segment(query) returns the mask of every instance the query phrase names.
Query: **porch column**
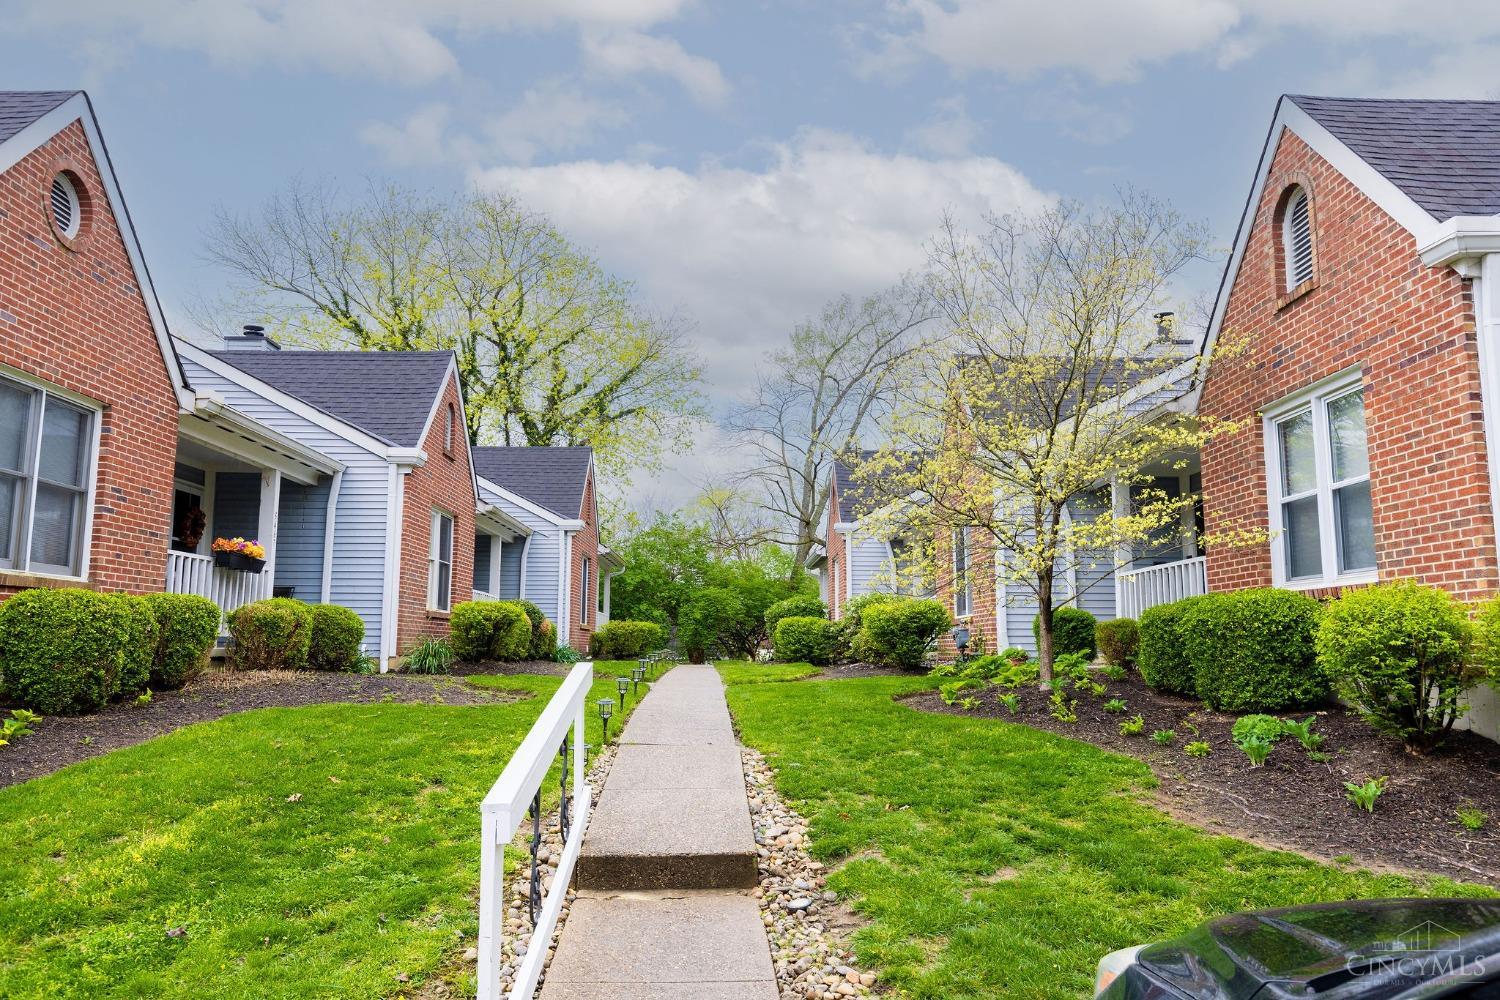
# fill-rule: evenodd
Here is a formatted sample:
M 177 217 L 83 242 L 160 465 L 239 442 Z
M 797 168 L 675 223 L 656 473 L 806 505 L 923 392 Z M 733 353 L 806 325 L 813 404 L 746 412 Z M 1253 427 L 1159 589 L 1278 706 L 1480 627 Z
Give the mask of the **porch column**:
M 1116 614 L 1120 614 L 1120 609 L 1127 606 L 1124 600 L 1122 574 L 1129 569 L 1134 555 L 1129 544 L 1122 543 L 1116 546 L 1114 582 Z M 1113 516 L 1117 518 L 1130 516 L 1130 496 L 1128 484 L 1122 483 L 1118 477 L 1112 477 L 1110 486 L 1112 511 Z
M 1181 548 L 1184 558 L 1192 558 L 1199 555 L 1196 533 L 1195 504 L 1189 503 L 1181 509 L 1180 514 L 1182 543 Z M 1179 479 L 1179 495 L 1186 498 L 1192 494 L 1191 483 L 1191 473 L 1183 472 Z
M 609 623 L 610 618 L 611 598 L 610 596 L 613 573 L 603 574 L 602 585 L 602 610 L 599 616 L 601 625 Z
M 265 598 L 271 595 L 274 584 L 277 553 L 276 539 L 279 509 L 279 498 L 282 479 L 280 470 L 264 470 L 261 475 L 261 485 L 259 509 L 258 538 L 266 553 L 265 564 L 261 574 L 260 597 Z

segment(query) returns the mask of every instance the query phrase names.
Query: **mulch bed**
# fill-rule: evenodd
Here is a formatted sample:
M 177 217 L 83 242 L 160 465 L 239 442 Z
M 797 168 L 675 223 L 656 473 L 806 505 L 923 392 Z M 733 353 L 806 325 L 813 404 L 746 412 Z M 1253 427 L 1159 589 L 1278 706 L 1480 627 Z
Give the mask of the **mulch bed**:
M 505 662 L 496 661 L 464 662 L 455 665 L 455 671 L 467 675 L 517 675 L 521 674 L 566 677 L 571 671 L 574 664 L 549 661 L 527 661 Z
M 911 676 L 907 671 L 865 663 L 848 663 L 846 664 L 836 664 L 823 667 L 818 675 L 809 679 L 850 679 L 891 676 Z
M 525 692 L 482 689 L 465 684 L 460 676 L 371 675 L 281 671 L 239 671 L 211 670 L 180 691 L 154 693 L 148 705 L 138 706 L 130 699 L 86 716 L 48 716 L 35 726 L 34 734 L 15 740 L 0 752 L 0 788 L 47 774 L 70 764 L 151 739 L 190 724 L 216 719 L 236 712 L 267 707 L 295 707 L 334 703 L 378 703 L 470 705 L 513 701 L 530 696 Z
M 1074 725 L 1051 718 L 1046 694 L 1030 686 L 1017 690 L 1022 706 L 1015 717 L 999 702 L 995 689 L 981 693 L 979 706 L 971 710 L 945 705 L 936 691 L 921 692 L 905 702 L 924 711 L 1004 719 L 1078 739 L 1147 761 L 1161 782 L 1156 799 L 1169 813 L 1202 828 L 1329 860 L 1350 861 L 1372 869 L 1434 873 L 1500 887 L 1500 745 L 1470 733 L 1454 733 L 1443 747 L 1421 758 L 1407 753 L 1397 741 L 1379 735 L 1355 715 L 1337 706 L 1316 712 L 1329 762 L 1311 761 L 1294 737 L 1283 737 L 1263 767 L 1253 768 L 1231 740 L 1230 727 L 1237 716 L 1206 710 L 1200 703 L 1151 691 L 1135 674 L 1125 681 L 1110 682 L 1103 698 L 1079 693 Z M 1372 814 L 1358 810 L 1346 800 L 1344 781 L 1360 783 L 1384 775 L 1390 779 Z M 1471 833 L 1458 824 L 1456 810 L 1475 807 L 1490 816 L 1483 830 Z M 1119 722 L 1137 713 L 1145 719 L 1145 734 L 1129 738 L 1119 734 Z M 1213 752 L 1206 758 L 1190 758 L 1181 748 L 1192 739 L 1209 742 Z M 1177 744 L 1162 748 L 1150 740 L 1150 733 L 1163 728 L 1177 731 Z M 1124 714 L 1105 713 L 1102 705 L 1111 698 L 1122 698 L 1129 706 Z M 1305 719 L 1310 711 L 1283 715 Z

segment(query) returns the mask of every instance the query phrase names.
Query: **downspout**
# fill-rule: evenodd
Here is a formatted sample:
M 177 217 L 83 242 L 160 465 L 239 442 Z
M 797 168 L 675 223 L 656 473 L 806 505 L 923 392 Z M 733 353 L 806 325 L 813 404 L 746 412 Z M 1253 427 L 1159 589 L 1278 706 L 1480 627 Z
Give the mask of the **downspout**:
M 570 599 L 571 579 L 572 531 L 564 530 L 561 535 L 559 586 L 557 606 L 558 610 L 558 621 L 559 645 L 567 645 L 570 635 L 570 619 L 571 603 Z
M 1476 324 L 1476 335 L 1481 387 L 1481 403 L 1486 442 L 1486 456 L 1489 464 L 1490 498 L 1496 533 L 1500 533 L 1500 358 L 1496 355 L 1500 344 L 1500 304 L 1495 301 L 1500 294 L 1500 254 L 1490 253 L 1482 257 L 1477 268 L 1470 270 Z
M 332 476 L 325 518 L 325 533 L 322 572 L 322 580 L 320 600 L 325 604 L 331 603 L 332 593 L 332 576 L 334 557 L 334 543 L 337 508 L 343 473 L 341 469 L 335 471 Z
M 531 534 L 527 535 L 523 543 L 519 569 L 520 577 L 518 587 L 518 600 L 525 600 L 529 550 L 532 539 L 535 535 L 535 530 Z

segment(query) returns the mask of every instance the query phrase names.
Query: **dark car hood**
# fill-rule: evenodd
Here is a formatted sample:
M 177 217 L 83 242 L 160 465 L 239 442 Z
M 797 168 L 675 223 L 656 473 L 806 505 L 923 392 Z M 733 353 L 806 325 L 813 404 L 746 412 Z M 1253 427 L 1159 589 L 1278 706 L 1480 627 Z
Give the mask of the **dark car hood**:
M 1236 914 L 1212 921 L 1177 939 L 1144 948 L 1136 959 L 1144 968 L 1192 996 L 1228 1000 L 1359 997 L 1373 1000 L 1412 994 L 1419 981 L 1466 964 L 1472 977 L 1475 963 L 1500 953 L 1500 900 L 1456 899 L 1386 899 L 1325 904 Z

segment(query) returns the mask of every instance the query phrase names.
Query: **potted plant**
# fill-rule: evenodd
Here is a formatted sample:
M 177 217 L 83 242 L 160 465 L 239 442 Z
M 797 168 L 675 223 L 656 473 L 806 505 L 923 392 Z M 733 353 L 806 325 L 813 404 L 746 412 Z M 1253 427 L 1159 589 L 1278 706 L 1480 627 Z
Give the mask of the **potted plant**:
M 265 564 L 265 548 L 257 541 L 237 537 L 229 539 L 217 537 L 212 544 L 212 549 L 216 566 L 242 572 L 261 573 Z

